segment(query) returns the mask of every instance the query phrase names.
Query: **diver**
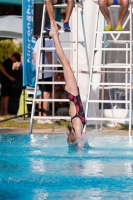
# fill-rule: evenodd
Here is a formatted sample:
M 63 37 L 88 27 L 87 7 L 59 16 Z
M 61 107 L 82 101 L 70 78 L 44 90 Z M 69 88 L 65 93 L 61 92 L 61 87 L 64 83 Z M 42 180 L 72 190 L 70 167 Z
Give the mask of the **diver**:
M 61 45 L 59 39 L 58 29 L 55 21 L 54 21 L 52 22 L 51 23 L 51 29 L 49 34 L 53 39 L 55 45 L 56 51 L 56 53 L 60 60 L 62 64 L 63 68 L 65 83 L 65 92 L 66 96 L 70 101 L 70 114 L 72 127 L 68 127 L 69 129 L 67 140 L 68 143 L 76 143 L 78 147 L 78 148 L 82 148 L 82 142 L 84 139 L 86 134 L 85 133 L 83 130 L 85 127 L 86 126 L 85 117 L 84 111 L 80 96 L 79 90 L 75 77 L 73 73 L 69 62 L 66 56 L 65 55 Z

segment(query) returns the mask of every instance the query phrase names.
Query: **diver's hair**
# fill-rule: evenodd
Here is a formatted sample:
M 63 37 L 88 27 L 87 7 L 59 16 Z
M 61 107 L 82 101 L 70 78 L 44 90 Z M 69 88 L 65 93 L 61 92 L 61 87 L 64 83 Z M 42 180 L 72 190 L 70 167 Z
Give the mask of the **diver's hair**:
M 70 134 L 72 131 L 72 126 L 71 125 L 67 125 L 67 127 L 69 131 Z
M 74 134 L 73 129 L 70 125 L 67 126 L 69 133 L 67 135 L 67 143 L 74 143 L 76 139 Z

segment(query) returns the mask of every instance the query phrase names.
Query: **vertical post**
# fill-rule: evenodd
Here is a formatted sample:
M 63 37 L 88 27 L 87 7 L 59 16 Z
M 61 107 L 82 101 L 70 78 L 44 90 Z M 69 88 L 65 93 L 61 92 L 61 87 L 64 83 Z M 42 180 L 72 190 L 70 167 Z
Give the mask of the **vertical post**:
M 89 77 L 88 92 L 86 104 L 85 113 L 85 118 L 87 118 L 87 116 L 89 107 L 88 103 L 89 104 L 90 95 L 91 91 L 91 84 L 93 73 L 92 75 L 93 71 L 93 68 L 95 55 L 95 51 L 93 50 L 92 58 L 91 63 Z M 93 49 L 95 48 L 96 44 L 97 33 L 96 32 L 98 28 L 99 11 L 99 7 L 97 4 L 97 14 L 96 18 L 95 31 L 94 36 Z M 93 103 L 94 116 L 95 115 L 96 117 L 95 107 Z M 97 129 L 97 123 L 95 120 L 95 125 Z M 83 131 L 85 132 L 86 128 L 86 126 L 85 126 Z
M 90 71 L 89 64 L 88 52 L 87 48 L 88 50 L 87 45 L 86 37 L 85 30 L 84 22 L 83 15 L 83 9 L 82 7 L 81 14 L 81 18 L 82 24 L 83 34 L 85 46 L 86 58 L 87 60 L 88 72 Z
M 24 90 L 23 97 L 24 109 L 24 121 L 25 119 L 25 100 L 26 102 L 25 97 L 25 88 Z
M 125 96 L 127 102 L 128 99 L 128 86 L 127 85 L 129 76 L 128 78 L 128 70 L 126 67 L 125 72 L 126 72 L 125 75 L 126 88 L 125 89 Z M 126 64 L 128 64 L 128 50 L 126 50 L 126 59 Z M 128 109 L 128 103 L 126 103 L 126 109 Z M 128 48 L 128 43 L 126 43 L 126 49 Z
M 129 118 L 129 138 L 131 136 L 132 124 L 132 4 L 130 4 L 130 103 Z
M 75 44 L 76 42 L 75 46 L 76 44 L 75 50 L 76 48 L 76 69 L 75 70 L 76 74 L 77 86 L 78 84 L 78 7 L 77 3 L 75 3 L 76 15 L 76 20 L 77 18 L 76 23 L 76 34 L 75 32 L 76 37 L 76 41 Z
M 106 34 L 103 34 L 103 40 L 104 44 L 103 42 L 103 47 L 106 48 L 106 43 L 105 45 L 106 41 Z M 103 102 L 101 102 L 101 118 L 103 118 L 103 110 L 104 106 Z M 105 65 L 105 56 L 106 52 L 104 50 L 102 56 L 103 61 L 103 65 Z M 105 82 L 105 74 L 103 74 L 105 73 L 101 74 L 101 79 L 102 83 Z M 104 85 L 102 85 L 102 95 L 101 96 L 103 101 L 104 99 Z M 103 122 L 101 119 L 101 131 L 103 128 Z M 104 28 L 105 26 L 106 25 L 105 18 L 104 19 Z M 104 70 L 105 72 L 105 68 L 103 68 Z
M 43 7 L 43 13 L 42 20 L 41 29 L 40 38 L 39 51 L 39 55 L 37 59 L 36 73 L 35 88 L 33 100 L 32 109 L 30 123 L 30 134 L 32 134 L 33 121 L 33 117 L 35 113 L 35 107 L 36 103 L 35 102 L 37 91 L 37 86 L 38 76 L 40 65 L 41 58 L 40 60 L 41 54 L 41 48 L 43 44 L 43 31 L 44 27 L 45 23 L 44 25 L 45 19 L 45 12 L 46 14 L 45 4 Z
M 55 101 L 52 101 L 52 116 L 55 116 Z M 54 89 L 55 85 L 53 83 L 52 85 L 52 99 L 55 99 Z M 52 64 L 55 64 L 55 49 L 52 54 Z M 54 74 L 54 73 L 53 71 L 52 80 L 54 83 L 54 77 L 55 79 Z M 52 127 L 52 131 L 54 131 L 54 123 L 52 124 L 53 126 Z M 54 70 L 56 68 L 53 67 L 52 69 Z M 53 41 L 53 45 L 54 47 L 54 43 Z

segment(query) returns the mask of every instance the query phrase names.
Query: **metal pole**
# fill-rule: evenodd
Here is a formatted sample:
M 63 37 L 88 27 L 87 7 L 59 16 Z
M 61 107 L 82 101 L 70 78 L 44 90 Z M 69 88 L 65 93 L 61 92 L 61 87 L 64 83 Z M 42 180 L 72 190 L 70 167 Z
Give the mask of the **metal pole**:
M 127 102 L 128 99 L 128 89 L 127 84 L 125 90 L 125 96 Z M 126 67 L 125 72 L 126 70 L 125 79 L 126 83 L 128 83 L 128 72 L 127 74 L 128 70 Z M 128 51 L 126 50 L 126 64 L 128 64 Z M 126 109 L 128 109 L 128 103 L 126 103 Z M 126 43 L 126 49 L 128 48 L 128 43 Z
M 30 125 L 30 129 L 29 131 L 31 135 L 32 133 L 33 121 L 33 117 L 35 113 L 35 108 L 36 102 L 35 102 L 37 91 L 37 84 L 38 78 L 39 68 L 40 62 L 41 58 L 40 60 L 41 54 L 41 48 L 43 44 L 43 31 L 44 27 L 45 23 L 44 25 L 45 19 L 45 11 L 46 13 L 45 4 L 43 7 L 43 14 L 41 28 L 40 40 L 39 49 L 39 56 L 37 58 L 36 74 L 35 88 L 33 100 L 32 110 L 31 114 Z
M 130 103 L 129 118 L 129 138 L 131 136 L 132 124 L 132 6 L 130 3 Z
M 53 101 L 52 104 L 52 116 L 55 116 L 55 101 Z M 52 64 L 56 64 L 54 63 L 55 59 L 55 51 L 53 51 L 52 56 Z M 52 99 L 56 99 L 53 97 L 55 96 L 54 93 L 54 84 L 52 84 Z M 54 77 L 55 79 L 54 74 L 54 72 L 52 76 L 52 80 L 54 83 Z M 52 131 L 54 131 L 54 121 L 53 124 Z M 52 69 L 54 70 L 54 66 Z M 53 44 L 54 46 L 54 43 Z
M 83 31 L 84 40 L 85 46 L 86 57 L 88 69 L 88 73 L 90 71 L 90 67 L 89 69 L 90 66 L 89 63 L 88 52 L 87 48 L 88 50 L 87 45 L 86 37 L 85 30 L 84 22 L 83 15 L 83 9 L 82 7 L 81 14 L 81 18 Z
M 24 90 L 23 97 L 24 109 L 24 115 L 25 113 L 25 100 L 26 102 L 25 97 L 25 88 Z M 25 114 L 24 116 L 24 121 L 25 119 Z
M 85 117 L 87 120 L 87 116 L 89 107 L 89 103 L 91 88 L 91 82 L 93 74 L 92 75 L 93 71 L 94 59 L 95 55 L 95 51 L 93 50 L 93 53 L 91 62 L 90 71 L 89 77 L 88 92 L 87 99 L 85 113 Z M 98 27 L 99 12 L 99 8 L 97 5 L 97 14 L 96 18 L 97 22 L 96 20 L 95 30 L 95 34 L 94 38 L 93 49 L 94 49 L 96 45 L 96 35 L 97 35 L 96 31 Z M 95 107 L 93 103 L 94 116 L 95 115 L 96 117 Z M 97 123 L 95 120 L 95 124 L 97 130 Z M 85 132 L 86 128 L 86 126 L 85 126 L 83 131 Z M 93 91 L 92 92 L 93 94 Z
M 76 20 L 77 18 L 76 23 L 76 69 L 75 70 L 76 74 L 77 86 L 78 84 L 78 7 L 77 3 L 75 3 L 76 15 Z

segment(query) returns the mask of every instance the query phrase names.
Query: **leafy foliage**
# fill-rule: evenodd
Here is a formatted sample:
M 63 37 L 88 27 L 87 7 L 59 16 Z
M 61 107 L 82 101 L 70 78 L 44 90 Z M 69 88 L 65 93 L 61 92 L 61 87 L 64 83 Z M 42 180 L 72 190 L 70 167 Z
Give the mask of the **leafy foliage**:
M 9 57 L 15 52 L 16 52 L 20 53 L 22 50 L 22 44 L 17 44 L 12 40 L 4 40 L 0 41 L 0 69 L 2 65 L 2 64 L 5 59 Z

